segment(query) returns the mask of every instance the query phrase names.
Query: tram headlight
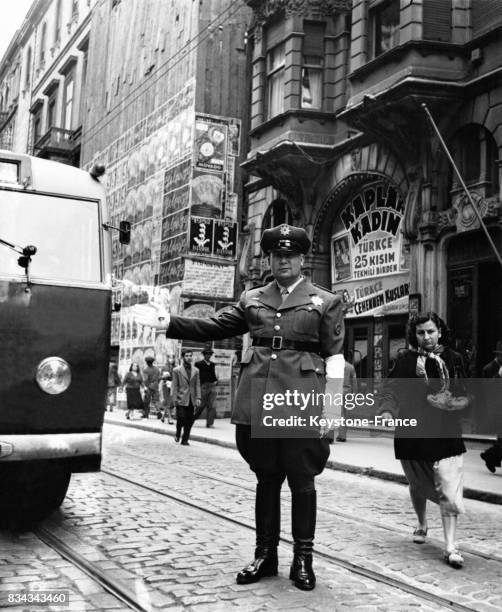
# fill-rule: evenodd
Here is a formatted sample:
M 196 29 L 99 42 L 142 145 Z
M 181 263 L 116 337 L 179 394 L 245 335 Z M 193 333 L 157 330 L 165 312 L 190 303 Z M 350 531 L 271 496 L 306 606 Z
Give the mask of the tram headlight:
M 69 386 L 71 382 L 71 370 L 69 365 L 64 359 L 57 357 L 48 357 L 38 364 L 36 375 L 36 380 L 41 390 L 49 394 L 59 394 L 65 391 Z

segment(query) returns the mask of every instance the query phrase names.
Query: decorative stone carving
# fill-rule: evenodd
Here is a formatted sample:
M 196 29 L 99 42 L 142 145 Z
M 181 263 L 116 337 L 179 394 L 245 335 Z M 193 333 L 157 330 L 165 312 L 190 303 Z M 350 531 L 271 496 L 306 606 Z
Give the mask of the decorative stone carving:
M 255 7 L 256 19 L 259 25 L 265 23 L 280 10 L 284 11 L 286 17 L 297 15 L 304 15 L 313 14 L 327 16 L 334 16 L 337 12 L 351 10 L 351 0 L 266 0 L 259 5 Z
M 447 210 L 438 213 L 437 226 L 438 234 L 449 229 L 455 229 L 457 233 L 479 229 L 480 224 L 469 200 L 465 193 L 460 193 L 454 199 L 451 207 Z M 495 196 L 486 199 L 476 192 L 471 192 L 471 196 L 483 219 L 502 217 L 502 208 L 500 200 Z

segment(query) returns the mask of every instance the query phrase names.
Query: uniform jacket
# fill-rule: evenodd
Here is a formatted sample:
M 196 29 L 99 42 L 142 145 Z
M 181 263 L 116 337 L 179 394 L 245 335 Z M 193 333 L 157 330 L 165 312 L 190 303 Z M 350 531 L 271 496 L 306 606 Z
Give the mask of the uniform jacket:
M 417 377 L 416 372 L 418 352 L 410 350 L 400 352 L 396 364 L 390 375 L 391 380 L 386 389 L 397 403 L 400 418 L 418 418 L 418 428 L 396 427 L 394 445 L 396 459 L 412 459 L 434 461 L 462 454 L 466 451 L 462 438 L 461 419 L 462 411 L 447 412 L 429 405 L 426 395 L 432 391 L 425 385 L 425 379 Z M 441 356 L 444 361 L 449 372 L 451 385 L 457 374 L 462 376 L 463 368 L 461 355 L 446 347 Z M 398 379 L 404 379 L 406 383 L 400 383 Z M 424 437 L 417 437 L 422 433 Z
M 172 375 L 171 391 L 172 401 L 174 406 L 188 406 L 191 400 L 193 406 L 195 406 L 197 400 L 201 399 L 201 393 L 198 369 L 191 365 L 190 374 L 189 378 L 183 364 L 174 368 Z
M 192 318 L 172 316 L 167 332 L 168 337 L 189 339 L 201 342 L 226 338 L 250 332 L 252 338 L 271 338 L 278 335 L 289 341 L 318 343 L 319 353 L 289 349 L 276 350 L 265 346 L 252 346 L 242 355 L 240 375 L 232 413 L 232 422 L 238 424 L 250 424 L 261 417 L 263 408 L 263 397 L 265 393 L 280 393 L 297 390 L 306 394 L 321 393 L 325 390 L 325 358 L 342 353 L 344 333 L 342 298 L 303 279 L 289 295 L 283 304 L 277 283 L 273 281 L 265 286 L 244 291 L 237 305 L 230 310 L 212 318 Z M 309 401 L 305 411 L 318 412 L 316 401 Z

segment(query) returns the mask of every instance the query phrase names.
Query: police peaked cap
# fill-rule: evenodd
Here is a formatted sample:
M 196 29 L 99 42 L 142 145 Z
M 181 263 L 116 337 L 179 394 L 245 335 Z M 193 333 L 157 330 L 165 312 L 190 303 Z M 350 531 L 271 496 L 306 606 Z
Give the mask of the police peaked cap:
M 306 254 L 310 248 L 311 242 L 307 235 L 305 229 L 296 227 L 286 224 L 282 224 L 273 228 L 264 231 L 261 240 L 260 245 L 263 251 L 268 255 L 273 251 Z

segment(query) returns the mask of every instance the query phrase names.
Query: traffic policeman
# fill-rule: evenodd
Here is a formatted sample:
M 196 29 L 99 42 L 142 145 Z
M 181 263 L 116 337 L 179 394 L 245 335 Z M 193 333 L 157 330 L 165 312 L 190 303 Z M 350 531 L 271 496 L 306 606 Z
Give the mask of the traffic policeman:
M 294 555 L 289 577 L 300 590 L 314 589 L 316 579 L 311 565 L 316 518 L 316 493 L 313 478 L 322 472 L 329 455 L 329 441 L 318 433 L 315 437 L 254 437 L 252 426 L 263 418 L 263 397 L 274 397 L 284 391 L 304 393 L 306 413 L 315 413 L 315 393 L 341 394 L 344 363 L 342 349 L 344 336 L 343 305 L 341 297 L 312 284 L 302 274 L 303 260 L 311 245 L 305 229 L 283 224 L 263 232 L 260 246 L 269 257 L 273 281 L 264 286 L 244 291 L 237 305 L 230 310 L 212 318 L 192 318 L 168 315 L 152 309 L 136 317 L 140 323 L 158 327 L 167 327 L 166 333 L 168 337 L 201 342 L 226 338 L 250 332 L 252 343 L 242 357 L 240 374 L 231 419 L 236 426 L 236 443 L 239 451 L 257 477 L 255 509 L 256 531 L 255 559 L 236 575 L 237 584 L 247 584 L 278 573 L 277 547 L 280 535 L 280 492 L 286 478 L 292 494 L 292 533 L 294 541 Z

